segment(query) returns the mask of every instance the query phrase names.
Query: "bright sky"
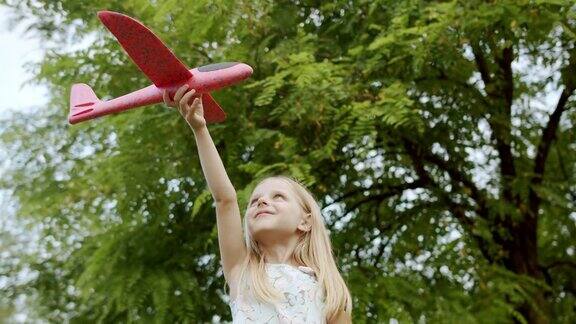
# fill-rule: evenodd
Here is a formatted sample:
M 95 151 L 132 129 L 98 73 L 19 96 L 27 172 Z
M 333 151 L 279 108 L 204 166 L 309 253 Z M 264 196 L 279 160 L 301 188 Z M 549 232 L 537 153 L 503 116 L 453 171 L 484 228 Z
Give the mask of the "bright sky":
M 30 112 L 34 109 L 39 109 L 47 103 L 47 87 L 35 85 L 23 85 L 32 78 L 33 74 L 26 69 L 24 65 L 31 62 L 39 62 L 42 57 L 42 50 L 37 40 L 23 34 L 25 25 L 9 26 L 9 18 L 12 14 L 9 8 L 0 5 L 0 45 L 2 49 L 0 53 L 0 64 L 2 68 L 0 75 L 0 120 L 12 111 L 23 111 Z M 0 213 L 0 232 L 10 233 L 12 237 L 23 240 L 15 244 L 20 244 L 24 241 L 33 242 L 38 237 L 29 231 L 25 231 L 14 218 L 14 203 L 6 192 L 0 191 L 0 205 L 3 209 Z M 18 300 L 16 304 L 16 314 L 10 319 L 17 323 L 25 323 L 29 320 L 26 311 L 26 303 L 22 300 Z M 10 162 L 9 155 L 4 148 L 0 146 L 0 176 L 2 176 L 4 169 Z M 30 277 L 30 270 L 26 267 L 20 274 L 20 281 Z M 0 280 L 0 287 L 7 284 L 7 280 Z M 32 247 L 36 244 L 28 244 Z
M 33 107 L 40 107 L 47 102 L 47 88 L 40 86 L 22 85 L 33 77 L 32 73 L 28 72 L 24 66 L 27 62 L 39 62 L 42 56 L 42 50 L 37 40 L 23 34 L 24 25 L 19 25 L 14 28 L 10 27 L 8 23 L 8 18 L 12 15 L 10 9 L 0 5 L 0 42 L 2 49 L 0 52 L 0 63 L 3 67 L 0 76 L 0 116 L 4 116 L 7 110 L 29 110 Z

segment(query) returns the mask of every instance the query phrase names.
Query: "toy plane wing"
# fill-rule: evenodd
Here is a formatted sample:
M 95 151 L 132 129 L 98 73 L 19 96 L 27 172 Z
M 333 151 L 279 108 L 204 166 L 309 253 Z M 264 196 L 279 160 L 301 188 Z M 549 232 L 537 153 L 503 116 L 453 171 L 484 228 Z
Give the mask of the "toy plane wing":
M 145 26 L 136 20 L 128 16 L 119 13 L 108 11 L 99 11 L 98 16 L 102 22 L 118 40 L 121 45 L 141 71 L 153 82 L 156 87 L 163 88 L 172 86 L 183 83 L 190 79 L 192 75 L 188 69 L 170 50 L 154 33 Z

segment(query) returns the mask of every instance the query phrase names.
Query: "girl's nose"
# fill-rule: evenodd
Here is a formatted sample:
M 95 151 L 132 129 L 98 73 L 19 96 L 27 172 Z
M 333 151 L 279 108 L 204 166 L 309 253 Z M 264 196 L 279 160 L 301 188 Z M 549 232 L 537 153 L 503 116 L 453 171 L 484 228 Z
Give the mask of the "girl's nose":
M 257 205 L 260 206 L 261 202 L 263 202 L 267 204 L 263 199 L 263 197 L 259 197 L 261 198 L 258 198 L 258 202 Z

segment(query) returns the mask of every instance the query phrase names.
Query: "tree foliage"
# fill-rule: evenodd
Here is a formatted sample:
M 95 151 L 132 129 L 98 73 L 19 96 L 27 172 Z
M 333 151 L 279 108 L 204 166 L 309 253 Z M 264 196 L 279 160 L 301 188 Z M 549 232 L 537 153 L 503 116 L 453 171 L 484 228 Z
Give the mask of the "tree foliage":
M 243 84 L 214 93 L 228 114 L 227 121 L 208 126 L 244 208 L 255 178 L 265 174 L 289 173 L 307 184 L 321 202 L 338 261 L 354 298 L 354 321 L 372 323 L 395 318 L 402 322 L 519 322 L 523 323 L 574 322 L 575 314 L 576 156 L 574 96 L 576 85 L 576 8 L 571 0 L 431 1 L 195 1 L 184 4 L 175 1 L 103 0 L 96 4 L 74 1 L 1 1 L 15 9 L 17 19 L 34 18 L 29 29 L 48 45 L 43 62 L 37 66 L 37 81 L 51 87 L 51 104 L 32 114 L 15 114 L 0 135 L 13 163 L 0 182 L 18 203 L 17 217 L 41 226 L 43 254 L 1 248 L 22 257 L 21 265 L 0 267 L 7 278 L 27 267 L 38 275 L 28 282 L 10 281 L 0 289 L 9 301 L 22 294 L 34 294 L 33 313 L 49 321 L 93 322 L 206 322 L 215 319 L 230 320 L 219 259 L 214 207 L 200 168 L 192 132 L 176 113 L 159 105 L 71 126 L 66 121 L 70 85 L 77 82 L 88 83 L 106 100 L 150 84 L 94 15 L 102 8 L 127 13 L 150 27 L 185 63 L 195 66 L 224 61 L 243 61 L 254 67 L 254 76 Z M 90 45 L 70 51 L 61 46 L 90 38 Z

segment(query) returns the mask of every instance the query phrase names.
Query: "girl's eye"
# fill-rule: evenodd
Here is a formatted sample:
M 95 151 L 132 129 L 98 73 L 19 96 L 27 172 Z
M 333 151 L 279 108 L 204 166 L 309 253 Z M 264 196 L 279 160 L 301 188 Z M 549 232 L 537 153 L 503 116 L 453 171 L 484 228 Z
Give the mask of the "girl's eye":
M 274 198 L 279 197 L 280 197 L 284 198 L 285 197 L 281 194 L 278 193 L 274 195 Z M 254 204 L 257 200 L 258 199 L 253 199 L 250 203 L 250 205 L 254 205 Z

